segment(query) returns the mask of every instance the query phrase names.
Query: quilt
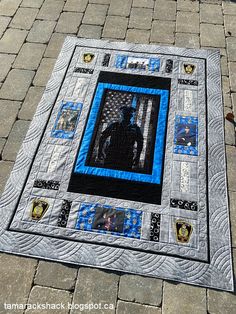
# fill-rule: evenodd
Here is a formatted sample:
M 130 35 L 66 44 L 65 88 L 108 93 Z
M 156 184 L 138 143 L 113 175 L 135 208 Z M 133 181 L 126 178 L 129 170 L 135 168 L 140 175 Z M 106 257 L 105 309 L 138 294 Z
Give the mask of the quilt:
M 233 291 L 233 280 L 225 160 L 223 112 L 219 52 L 210 50 L 198 50 L 150 45 L 141 45 L 67 37 L 22 146 L 0 202 L 0 251 L 73 264 L 91 266 L 160 278 L 229 291 Z

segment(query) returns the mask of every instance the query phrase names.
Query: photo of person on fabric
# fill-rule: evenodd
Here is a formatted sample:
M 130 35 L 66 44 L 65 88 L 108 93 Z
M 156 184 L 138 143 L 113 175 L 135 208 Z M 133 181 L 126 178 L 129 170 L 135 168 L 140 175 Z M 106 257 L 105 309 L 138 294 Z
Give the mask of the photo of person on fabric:
M 191 146 L 195 147 L 196 145 L 196 126 L 186 125 L 180 125 L 178 126 L 177 135 L 177 139 L 176 144 L 179 145 L 187 146 Z
M 120 109 L 122 116 L 121 121 L 114 122 L 107 127 L 102 133 L 99 141 L 98 156 L 97 156 L 99 160 L 103 161 L 103 167 L 118 170 L 130 171 L 134 168 L 138 168 L 140 159 L 140 155 L 142 151 L 143 147 L 143 136 L 141 132 L 140 127 L 136 124 L 132 123 L 133 116 L 136 109 L 132 107 L 122 106 Z M 108 141 L 109 138 L 109 142 L 107 145 L 103 145 Z M 135 149 L 135 144 L 137 145 Z

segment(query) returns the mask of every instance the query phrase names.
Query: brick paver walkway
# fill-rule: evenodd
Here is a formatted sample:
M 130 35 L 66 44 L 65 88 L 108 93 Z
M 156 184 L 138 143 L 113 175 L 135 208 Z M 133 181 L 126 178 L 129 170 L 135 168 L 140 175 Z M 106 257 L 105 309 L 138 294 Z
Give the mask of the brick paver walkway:
M 174 45 L 182 47 L 207 48 L 216 48 L 221 50 L 223 94 L 225 113 L 236 111 L 236 1 L 219 0 L 68 0 L 0 0 L 0 176 L 0 190 L 1 192 L 13 165 L 15 158 L 54 65 L 64 39 L 67 34 L 89 38 L 102 38 L 140 43 L 155 43 L 163 45 Z M 4 254 L 0 254 L 0 313 L 15 313 L 13 310 L 5 311 L 2 303 L 64 303 L 66 308 L 54 311 L 57 313 L 79 313 L 79 310 L 67 310 L 67 303 L 112 303 L 115 309 L 104 311 L 84 311 L 84 313 L 152 314 L 187 313 L 199 314 L 203 313 L 218 314 L 236 313 L 236 298 L 234 294 L 227 293 L 154 279 L 81 267 L 69 267 L 64 265 Z M 236 179 L 235 173 L 236 165 L 235 130 L 232 123 L 225 121 L 226 148 L 227 152 L 229 193 L 231 209 L 232 241 L 236 261 Z M 17 313 L 51 313 L 47 310 L 32 311 L 29 307 L 25 311 L 20 309 Z

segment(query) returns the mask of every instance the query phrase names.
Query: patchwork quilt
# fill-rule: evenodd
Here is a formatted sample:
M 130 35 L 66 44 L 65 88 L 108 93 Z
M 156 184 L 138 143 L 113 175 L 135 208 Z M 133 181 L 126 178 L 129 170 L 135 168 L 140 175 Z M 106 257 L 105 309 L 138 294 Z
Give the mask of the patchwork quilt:
M 22 146 L 0 202 L 0 251 L 81 265 L 86 265 L 167 279 L 229 291 L 233 290 L 233 280 L 225 163 L 224 130 L 219 52 L 210 50 L 198 50 L 80 39 L 67 37 Z

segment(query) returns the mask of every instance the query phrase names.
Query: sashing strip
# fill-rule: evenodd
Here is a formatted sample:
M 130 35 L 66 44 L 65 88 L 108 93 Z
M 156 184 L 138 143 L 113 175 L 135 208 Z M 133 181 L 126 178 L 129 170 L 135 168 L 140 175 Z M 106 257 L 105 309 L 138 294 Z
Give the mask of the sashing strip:
M 60 214 L 59 215 L 57 225 L 60 227 L 66 227 L 70 211 L 71 207 L 72 201 L 64 200 L 63 201 Z
M 184 209 L 186 210 L 197 211 L 198 209 L 198 203 L 194 201 L 189 201 L 177 199 L 171 198 L 170 201 L 170 206 L 176 208 Z
M 76 229 L 80 230 L 91 231 L 106 234 L 110 234 L 122 236 L 131 238 L 135 238 L 140 239 L 141 235 L 142 217 L 142 211 L 138 211 L 130 209 L 120 208 L 116 208 L 109 206 L 105 205 L 82 203 L 78 211 L 77 223 L 76 224 Z
M 58 190 L 60 186 L 60 182 L 59 181 L 49 180 L 49 181 L 37 179 L 37 180 L 34 181 L 34 183 L 33 187 L 37 188 L 53 190 Z
M 153 241 L 157 242 L 159 241 L 160 231 L 160 214 L 154 213 L 152 213 L 151 216 L 150 234 L 150 241 Z

